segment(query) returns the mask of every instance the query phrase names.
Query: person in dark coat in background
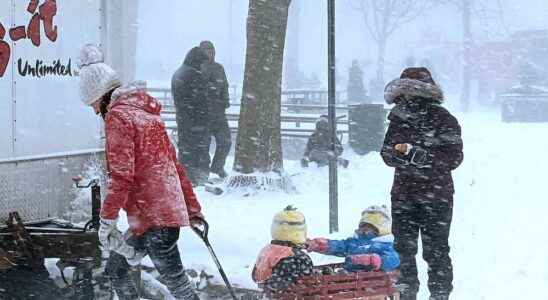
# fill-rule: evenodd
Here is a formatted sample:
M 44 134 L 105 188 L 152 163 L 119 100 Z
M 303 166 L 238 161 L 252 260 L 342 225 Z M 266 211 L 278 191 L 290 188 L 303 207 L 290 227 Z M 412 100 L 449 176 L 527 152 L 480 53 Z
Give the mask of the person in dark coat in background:
M 381 153 L 383 160 L 387 165 L 396 168 L 392 190 L 392 229 L 395 236 L 395 247 L 401 258 L 401 277 L 399 282 L 406 287 L 401 296 L 402 300 L 415 299 L 419 288 L 415 256 L 417 252 L 417 240 L 420 232 L 423 246 L 423 257 L 428 264 L 428 286 L 432 300 L 448 299 L 452 290 L 453 268 L 449 254 L 450 248 L 448 242 L 452 217 L 454 188 L 451 172 L 457 168 L 463 160 L 463 143 L 461 137 L 461 129 L 457 121 L 441 104 L 444 98 L 442 90 L 434 81 L 427 68 L 409 68 L 404 70 L 400 78 L 389 83 L 385 89 L 385 99 L 388 104 L 395 104 L 389 115 L 390 124 L 388 128 Z
M 210 168 L 211 172 L 217 174 L 220 178 L 225 178 L 227 174 L 224 167 L 231 145 L 231 136 L 228 122 L 225 111 L 230 105 L 230 101 L 228 89 L 229 86 L 225 71 L 223 66 L 215 61 L 215 49 L 213 43 L 209 41 L 204 41 L 200 43 L 200 48 L 207 54 L 209 59 L 202 65 L 202 71 L 208 82 L 207 96 L 209 123 L 208 129 L 210 134 L 215 140 L 216 149 Z
M 207 182 L 209 175 L 209 151 L 210 138 L 208 128 L 208 113 L 207 92 L 208 82 L 201 69 L 202 65 L 209 59 L 206 53 L 198 47 L 193 47 L 186 56 L 183 64 L 174 74 L 172 78 L 172 91 L 176 112 L 176 119 L 178 131 L 178 158 L 185 168 L 193 185 L 202 185 Z
M 323 115 L 316 121 L 316 129 L 313 134 L 309 137 L 303 157 L 301 160 L 302 167 L 308 167 L 309 162 L 316 162 L 319 167 L 328 165 L 331 159 L 337 159 L 339 164 L 346 168 L 349 163 L 349 161 L 340 157 L 344 150 L 339 139 L 336 138 L 335 152 L 332 151 L 330 138 L 329 123 L 327 116 Z
M 371 99 L 367 96 L 367 92 L 364 86 L 363 77 L 364 73 L 360 67 L 358 60 L 353 60 L 352 65 L 349 70 L 348 80 L 347 87 L 347 98 L 348 102 L 361 104 L 362 103 L 371 103 Z

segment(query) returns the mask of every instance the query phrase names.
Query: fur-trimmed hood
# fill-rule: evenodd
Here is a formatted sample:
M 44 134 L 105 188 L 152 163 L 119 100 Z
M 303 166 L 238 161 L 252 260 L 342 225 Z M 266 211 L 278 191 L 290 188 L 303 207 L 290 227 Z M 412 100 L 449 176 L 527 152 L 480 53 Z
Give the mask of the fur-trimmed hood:
M 395 104 L 398 100 L 411 101 L 417 98 L 421 98 L 427 100 L 440 104 L 444 101 L 444 96 L 443 92 L 439 86 L 434 84 L 424 82 L 419 80 L 405 78 L 403 79 L 395 79 L 386 86 L 384 97 L 387 104 Z

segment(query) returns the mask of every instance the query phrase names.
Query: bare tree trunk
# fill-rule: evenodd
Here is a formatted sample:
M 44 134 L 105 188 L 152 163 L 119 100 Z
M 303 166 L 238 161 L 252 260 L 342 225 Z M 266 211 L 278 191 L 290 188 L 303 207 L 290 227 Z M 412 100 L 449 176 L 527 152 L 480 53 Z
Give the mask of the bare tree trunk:
M 463 43 L 463 53 L 462 76 L 462 80 L 461 101 L 462 111 L 467 112 L 470 104 L 471 84 L 471 51 L 472 43 L 471 20 L 471 0 L 462 0 Z
M 290 0 L 250 0 L 247 24 L 247 45 L 246 60 L 239 125 L 236 147 L 234 170 L 241 173 L 247 174 L 257 171 L 263 172 L 276 171 L 281 171 L 283 167 L 283 161 L 281 145 L 281 86 L 283 66 L 283 57 Z

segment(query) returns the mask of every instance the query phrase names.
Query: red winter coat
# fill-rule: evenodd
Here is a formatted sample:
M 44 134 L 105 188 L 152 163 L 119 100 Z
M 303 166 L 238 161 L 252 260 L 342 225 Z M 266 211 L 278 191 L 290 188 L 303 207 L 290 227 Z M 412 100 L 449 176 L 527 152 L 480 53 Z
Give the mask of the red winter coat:
M 189 224 L 189 218 L 200 214 L 201 208 L 192 189 L 191 185 L 182 166 L 178 163 L 175 150 L 166 133 L 165 126 L 160 117 L 161 105 L 152 97 L 146 93 L 143 86 L 134 85 L 129 87 L 119 89 L 115 92 L 105 121 L 107 166 L 109 179 L 108 184 L 108 192 L 102 208 L 101 217 L 107 219 L 114 219 L 118 217 L 119 210 L 123 208 L 127 213 L 130 230 L 137 236 L 141 235 L 151 228 L 166 227 L 181 227 Z

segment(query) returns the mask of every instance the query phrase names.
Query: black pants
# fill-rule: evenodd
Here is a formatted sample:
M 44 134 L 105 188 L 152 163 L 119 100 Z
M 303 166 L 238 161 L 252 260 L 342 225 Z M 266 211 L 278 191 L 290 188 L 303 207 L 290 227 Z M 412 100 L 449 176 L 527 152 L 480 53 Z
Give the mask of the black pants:
M 395 239 L 395 249 L 399 252 L 401 263 L 400 267 L 401 275 L 399 282 L 410 287 L 402 295 L 403 300 L 406 292 L 411 295 L 418 293 L 419 281 L 417 275 L 416 259 L 418 238 L 420 232 L 423 249 L 422 257 L 428 263 L 428 287 L 431 295 L 448 295 L 452 292 L 453 268 L 449 255 L 450 249 L 448 242 L 452 218 L 453 202 L 452 196 L 438 197 L 416 196 L 392 196 L 392 216 L 393 220 L 392 229 Z
M 160 276 L 159 280 L 166 285 L 173 297 L 177 299 L 193 300 L 198 299 L 193 289 L 182 264 L 179 251 L 177 246 L 177 242 L 179 235 L 179 228 L 161 228 L 147 231 L 144 235 L 134 240 L 133 246 L 140 251 L 145 251 L 150 257 Z M 110 252 L 110 256 L 105 270 L 112 282 L 118 296 L 121 300 L 132 299 L 138 299 L 138 292 L 133 281 L 130 279 L 130 266 L 124 257 L 114 252 Z
M 230 151 L 231 145 L 231 135 L 229 126 L 228 121 L 225 116 L 213 120 L 210 124 L 209 131 L 210 135 L 214 138 L 216 147 L 214 156 L 211 165 L 210 170 L 214 173 L 218 173 L 224 170 L 226 159 Z
M 182 123 L 181 127 L 178 124 L 178 140 L 179 160 L 184 167 L 191 182 L 195 185 L 200 185 L 205 183 L 209 176 L 209 151 L 210 137 L 209 132 L 206 126 L 192 126 Z
M 316 162 L 319 167 L 321 167 L 329 165 L 329 161 L 331 160 L 333 156 L 330 152 L 326 151 L 315 150 L 311 150 L 309 154 L 309 160 L 312 162 Z M 338 157 L 337 156 L 337 161 L 339 165 L 345 165 L 348 161 L 342 158 Z

